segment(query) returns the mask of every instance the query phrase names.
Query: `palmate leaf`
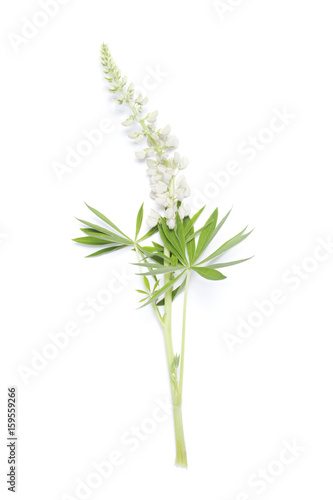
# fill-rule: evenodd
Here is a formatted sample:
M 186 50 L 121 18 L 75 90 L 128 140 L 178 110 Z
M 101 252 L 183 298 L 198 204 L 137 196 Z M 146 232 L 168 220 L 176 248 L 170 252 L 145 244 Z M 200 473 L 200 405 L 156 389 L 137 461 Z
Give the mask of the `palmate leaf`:
M 140 231 L 142 225 L 143 217 L 143 210 L 144 204 L 142 204 L 139 210 L 137 215 L 136 226 L 135 240 L 136 240 Z
M 205 208 L 205 206 L 203 206 L 192 218 L 186 217 L 184 219 L 184 225 L 185 235 L 186 237 L 191 228 L 199 217 Z
M 98 238 L 104 238 L 109 241 L 121 244 L 129 245 L 133 242 L 127 238 L 124 238 L 106 229 L 101 226 L 96 225 L 89 222 L 81 219 L 76 219 L 78 220 L 87 226 L 93 229 L 97 230 L 97 232 L 95 232 L 95 237 Z
M 73 239 L 72 241 L 82 244 L 87 245 L 100 245 L 98 246 L 106 245 L 110 245 L 110 241 L 106 240 L 102 240 L 102 239 L 91 236 L 87 236 L 85 237 L 81 237 Z
M 173 287 L 174 284 L 184 275 L 185 271 L 184 271 L 175 278 L 171 280 L 167 283 L 161 288 L 153 293 L 150 297 L 141 307 L 141 308 L 146 306 L 151 303 L 156 301 L 156 299 L 162 295 L 168 290 Z
M 192 263 L 194 258 L 195 252 L 196 247 L 194 234 L 195 234 L 193 225 L 191 227 L 188 233 L 189 238 L 186 243 L 186 246 L 189 259 L 189 262 Z
M 94 257 L 102 255 L 108 253 L 116 251 L 122 249 L 126 247 L 126 245 L 116 245 L 118 246 L 113 246 L 102 249 L 92 254 L 86 256 L 87 258 L 90 257 Z
M 253 258 L 253 255 L 252 257 L 243 259 L 236 261 L 227 262 L 225 263 L 209 264 L 209 267 L 212 268 L 217 269 L 231 266 L 239 264 L 244 262 Z
M 240 243 L 244 240 L 251 234 L 253 230 L 249 232 L 244 234 L 245 229 L 229 240 L 222 245 L 214 252 L 198 264 L 200 265 L 208 262 L 218 257 L 224 253 Z
M 100 212 L 87 204 L 88 203 L 85 203 L 88 208 L 99 218 L 104 222 L 121 234 L 127 239 L 129 239 L 116 225 Z
M 194 260 L 197 260 L 198 258 L 203 252 L 208 244 L 210 238 L 216 226 L 218 215 L 218 209 L 216 208 L 206 222 L 206 223 L 200 234 L 199 240 L 198 241 L 195 255 Z
M 187 264 L 187 261 L 185 253 L 185 248 L 182 248 L 179 240 L 176 235 L 174 231 L 170 230 L 167 226 L 165 218 L 161 218 L 161 222 L 158 226 L 160 235 L 163 242 L 170 252 L 176 256 L 183 264 Z
M 143 241 L 152 236 L 158 232 L 158 227 L 156 226 L 154 227 L 148 231 L 145 235 L 138 240 L 138 242 L 139 242 Z
M 186 249 L 185 234 L 183 225 L 183 221 L 181 220 L 178 211 L 176 214 L 176 225 L 175 229 L 176 235 L 179 241 L 181 248 L 185 256 Z
M 221 273 L 210 267 L 192 267 L 192 269 L 205 279 L 212 280 L 221 280 L 226 279 L 226 276 L 225 276 Z
M 213 224 L 213 220 L 209 221 L 211 222 L 206 222 L 199 230 L 195 231 L 194 232 L 194 227 L 191 227 L 190 231 L 187 233 L 186 242 L 187 243 L 189 242 L 197 236 L 205 229 L 210 225 Z
M 158 258 L 159 259 L 163 261 L 165 261 L 171 264 L 171 258 L 170 258 L 166 256 L 162 253 L 158 251 L 153 252 L 149 250 L 146 249 L 150 247 L 139 247 L 139 250 L 146 256 L 146 260 L 148 258 L 154 259 L 154 260 Z
M 178 294 L 185 288 L 186 280 L 184 279 L 180 286 L 179 286 L 173 290 L 172 291 L 172 302 Z M 159 306 L 163 306 L 165 305 L 165 301 L 163 297 L 156 305 Z
M 184 266 L 180 266 L 172 267 L 174 266 L 167 267 L 161 266 L 144 273 L 136 273 L 139 275 L 145 276 L 149 276 L 163 274 L 176 272 L 182 270 L 184 270 Z

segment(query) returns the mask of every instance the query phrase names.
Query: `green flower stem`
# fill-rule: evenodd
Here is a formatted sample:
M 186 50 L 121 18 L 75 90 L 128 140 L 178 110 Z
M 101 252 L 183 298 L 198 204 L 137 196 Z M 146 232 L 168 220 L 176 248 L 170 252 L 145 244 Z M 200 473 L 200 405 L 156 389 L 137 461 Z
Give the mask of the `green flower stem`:
M 184 364 L 185 350 L 185 341 L 186 319 L 187 302 L 188 290 L 188 286 L 191 272 L 189 271 L 187 274 L 185 286 L 184 303 L 183 308 L 183 312 L 182 335 L 181 355 L 180 366 L 179 389 L 179 404 L 181 405 L 182 401 L 183 381 Z
M 152 305 L 154 311 L 161 326 L 164 332 L 164 322 L 157 305 L 154 302 Z M 137 246 L 138 245 L 134 245 L 138 261 L 139 264 L 140 262 L 143 257 L 142 253 L 140 251 Z M 145 283 L 143 279 L 143 281 L 144 285 L 148 293 L 150 292 Z M 140 268 L 142 271 L 143 272 L 146 270 L 141 268 Z

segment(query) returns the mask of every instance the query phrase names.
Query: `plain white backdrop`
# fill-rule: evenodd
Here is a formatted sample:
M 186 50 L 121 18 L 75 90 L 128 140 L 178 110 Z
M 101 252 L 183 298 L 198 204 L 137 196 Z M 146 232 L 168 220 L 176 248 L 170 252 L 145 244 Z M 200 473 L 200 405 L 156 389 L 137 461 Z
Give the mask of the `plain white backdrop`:
M 18 499 L 114 498 L 244 500 L 264 499 L 308 500 L 332 495 L 333 408 L 332 403 L 332 272 L 333 268 L 332 185 L 332 4 L 327 1 L 208 0 L 158 1 L 113 0 L 45 2 L 19 0 L 1 5 L 1 194 L 0 198 L 1 408 L 1 498 L 6 492 L 6 386 L 18 386 Z M 158 109 L 160 126 L 170 123 L 180 142 L 179 151 L 191 159 L 186 175 L 193 192 L 193 203 L 207 203 L 207 215 L 218 205 L 221 216 L 234 206 L 220 242 L 240 231 L 247 224 L 256 231 L 227 257 L 237 258 L 255 255 L 253 260 L 227 271 L 228 280 L 216 283 L 193 277 L 189 295 L 183 413 L 189 465 L 188 471 L 176 469 L 172 419 L 163 405 L 170 395 L 162 335 L 150 309 L 137 310 L 139 281 L 129 263 L 134 257 L 127 252 L 86 260 L 86 250 L 70 241 L 81 233 L 74 217 L 89 218 L 84 201 L 97 208 L 129 232 L 134 231 L 136 212 L 143 201 L 152 208 L 144 165 L 134 158 L 135 147 L 119 124 L 124 115 L 110 100 L 99 64 L 100 43 L 107 42 L 116 61 L 128 78 L 146 90 L 151 110 Z M 103 126 L 103 140 L 59 177 L 59 166 L 91 131 Z M 67 347 L 47 352 L 52 336 L 67 331 Z M 96 475 L 96 465 L 111 458 L 116 465 L 107 479 Z M 128 437 L 141 426 L 141 438 L 128 442 Z M 54 356 L 43 363 L 35 357 L 44 352 Z M 175 315 L 174 330 L 179 333 L 179 310 Z M 23 377 L 22 370 L 36 368 Z M 151 421 L 158 414 L 164 422 Z M 82 488 L 89 481 L 93 489 Z

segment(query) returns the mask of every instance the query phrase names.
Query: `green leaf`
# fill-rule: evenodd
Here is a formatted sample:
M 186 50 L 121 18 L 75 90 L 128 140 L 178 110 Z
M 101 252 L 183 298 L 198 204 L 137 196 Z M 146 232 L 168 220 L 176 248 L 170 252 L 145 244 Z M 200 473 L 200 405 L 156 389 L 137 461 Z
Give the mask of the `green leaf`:
M 103 233 L 102 232 L 95 229 L 85 228 L 80 228 L 81 231 L 88 235 L 90 235 L 95 236 L 96 234 L 103 235 Z
M 251 234 L 253 230 L 245 234 L 243 234 L 246 229 L 245 227 L 245 229 L 232 238 L 226 242 L 214 252 L 200 263 L 201 264 L 205 263 L 214 259 L 218 257 L 224 253 L 240 243 L 244 240 Z
M 201 208 L 191 219 L 187 218 L 185 218 L 190 220 L 186 220 L 185 225 L 184 223 L 185 236 L 187 235 L 191 228 L 199 217 L 205 208 L 205 206 Z
M 215 228 L 210 236 L 207 241 L 205 248 L 207 248 L 207 247 L 214 238 L 216 235 L 220 230 L 224 224 L 230 214 L 232 209 L 229 210 L 229 211 L 219 223 Z
M 147 258 L 155 259 L 157 257 L 171 263 L 171 259 L 163 254 L 164 253 L 156 252 L 152 252 L 145 250 L 145 247 L 139 247 L 139 249 L 146 257 Z
M 150 299 L 142 306 L 140 307 L 144 307 L 151 303 L 156 301 L 157 298 L 163 294 L 168 290 L 173 287 L 173 286 L 181 277 L 186 272 L 184 271 L 175 278 L 166 283 L 164 286 L 151 295 Z
M 182 220 L 181 220 L 179 215 L 177 211 L 176 216 L 176 229 L 175 227 L 176 235 L 177 237 L 184 255 L 186 255 L 186 246 L 184 229 Z
M 209 239 L 213 232 L 216 226 L 218 215 L 218 209 L 216 208 L 206 222 L 205 226 L 202 230 L 198 241 L 196 252 L 194 259 L 197 260 L 198 257 L 202 254 L 206 247 L 208 243 Z
M 140 231 L 142 225 L 143 217 L 143 210 L 144 204 L 142 204 L 138 212 L 137 216 L 136 225 L 136 229 L 135 240 L 136 240 Z
M 226 279 L 226 276 L 212 268 L 208 267 L 193 267 L 192 269 L 195 271 L 204 278 L 210 280 L 221 280 Z
M 104 240 L 90 236 L 85 236 L 87 237 L 81 237 L 73 239 L 72 241 L 82 244 L 87 245 L 98 245 L 100 246 L 105 245 L 109 245 L 110 243 L 110 241 L 106 240 Z
M 209 267 L 216 269 L 236 265 L 251 259 L 254 257 L 252 256 L 253 257 L 243 259 L 241 260 L 229 262 L 223 263 L 214 264 L 210 264 Z
M 149 291 L 150 293 L 150 283 L 148 279 L 149 278 L 147 278 L 144 276 L 143 275 L 143 280 L 146 287 Z
M 138 240 L 138 242 L 144 241 L 146 239 L 150 237 L 155 234 L 158 230 L 158 227 L 156 226 L 154 227 L 148 231 L 145 235 Z
M 185 288 L 186 280 L 183 280 L 183 281 L 180 286 L 173 290 L 172 293 L 172 302 L 178 294 Z M 164 298 L 155 305 L 159 306 L 164 306 L 165 302 Z
M 205 229 L 210 225 L 213 224 L 213 221 L 209 221 L 211 222 L 208 222 L 198 230 L 194 232 L 194 228 L 192 227 L 188 233 L 186 239 L 186 243 L 187 243 L 193 239 L 197 236 Z M 193 228 L 193 232 L 192 230 Z
M 168 267 L 159 267 L 150 271 L 143 273 L 137 273 L 138 275 L 147 276 L 163 274 L 175 272 L 182 270 L 184 270 L 184 266 L 179 266 L 175 267 L 172 266 Z
M 117 231 L 121 234 L 127 239 L 129 239 L 116 225 L 100 212 L 87 204 L 88 203 L 85 203 L 88 208 L 99 218 L 111 227 Z
M 173 231 L 168 228 L 164 217 L 161 220 L 161 224 L 158 225 L 160 233 L 161 238 L 165 245 L 169 250 L 169 251 L 177 256 L 177 258 L 185 264 L 187 263 L 187 260 L 185 254 L 182 249 L 179 241 L 176 235 Z
M 189 258 L 189 262 L 192 263 L 194 258 L 196 246 L 195 240 L 194 236 L 192 239 L 192 235 L 193 237 L 195 233 L 194 231 L 194 227 L 192 226 L 189 231 L 188 236 L 191 238 L 187 241 L 186 245 Z
M 164 247 L 161 245 L 155 242 L 152 242 L 153 246 L 159 251 L 163 253 L 164 251 Z M 158 228 L 157 229 L 158 231 Z
M 119 246 L 114 246 L 102 249 L 94 253 L 87 256 L 85 257 L 93 257 L 103 255 L 103 254 L 119 250 L 126 247 L 126 245 L 117 245 Z
M 131 240 L 127 239 L 124 238 L 106 229 L 101 226 L 96 225 L 80 219 L 76 219 L 78 220 L 87 226 L 98 231 L 102 233 L 100 236 L 98 232 L 94 233 L 96 238 L 102 237 L 107 240 L 110 241 L 122 244 L 128 245 L 132 244 Z

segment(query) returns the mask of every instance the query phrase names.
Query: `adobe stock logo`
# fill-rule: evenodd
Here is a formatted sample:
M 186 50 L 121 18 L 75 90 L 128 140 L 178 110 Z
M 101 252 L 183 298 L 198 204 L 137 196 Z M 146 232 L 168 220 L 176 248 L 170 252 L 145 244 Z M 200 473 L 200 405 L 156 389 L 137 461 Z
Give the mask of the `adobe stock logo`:
M 275 315 L 281 306 L 310 279 L 312 275 L 320 270 L 323 263 L 329 260 L 333 255 L 333 235 L 328 235 L 325 239 L 319 236 L 316 240 L 317 245 L 313 249 L 310 255 L 308 255 L 298 264 L 294 264 L 283 272 L 281 276 L 281 285 L 277 288 L 272 289 L 266 297 L 253 301 L 253 306 L 251 310 L 243 315 L 237 317 L 237 326 L 231 331 L 227 331 L 222 334 L 223 340 L 228 350 L 231 354 L 236 351 L 253 336 L 254 332 L 263 326 L 262 325 Z
M 213 7 L 218 16 L 221 21 L 224 21 L 227 15 L 234 12 L 241 4 L 243 4 L 244 0 L 214 0 L 213 5 Z
M 71 0 L 41 0 L 37 3 L 41 8 L 35 12 L 29 20 L 26 16 L 21 18 L 22 22 L 19 33 L 10 32 L 6 35 L 14 51 L 18 53 L 21 48 L 25 46 L 41 32 L 39 31 L 46 27 L 51 19 L 57 16 L 60 10 L 61 6 L 67 5 Z
M 74 171 L 77 167 L 81 165 L 85 158 L 91 155 L 103 142 L 106 135 L 109 135 L 117 129 L 110 119 L 104 117 L 96 128 L 90 130 L 82 129 L 80 140 L 73 146 L 68 145 L 65 149 L 64 161 L 52 161 L 51 166 L 59 182 L 63 182 L 66 177 Z

